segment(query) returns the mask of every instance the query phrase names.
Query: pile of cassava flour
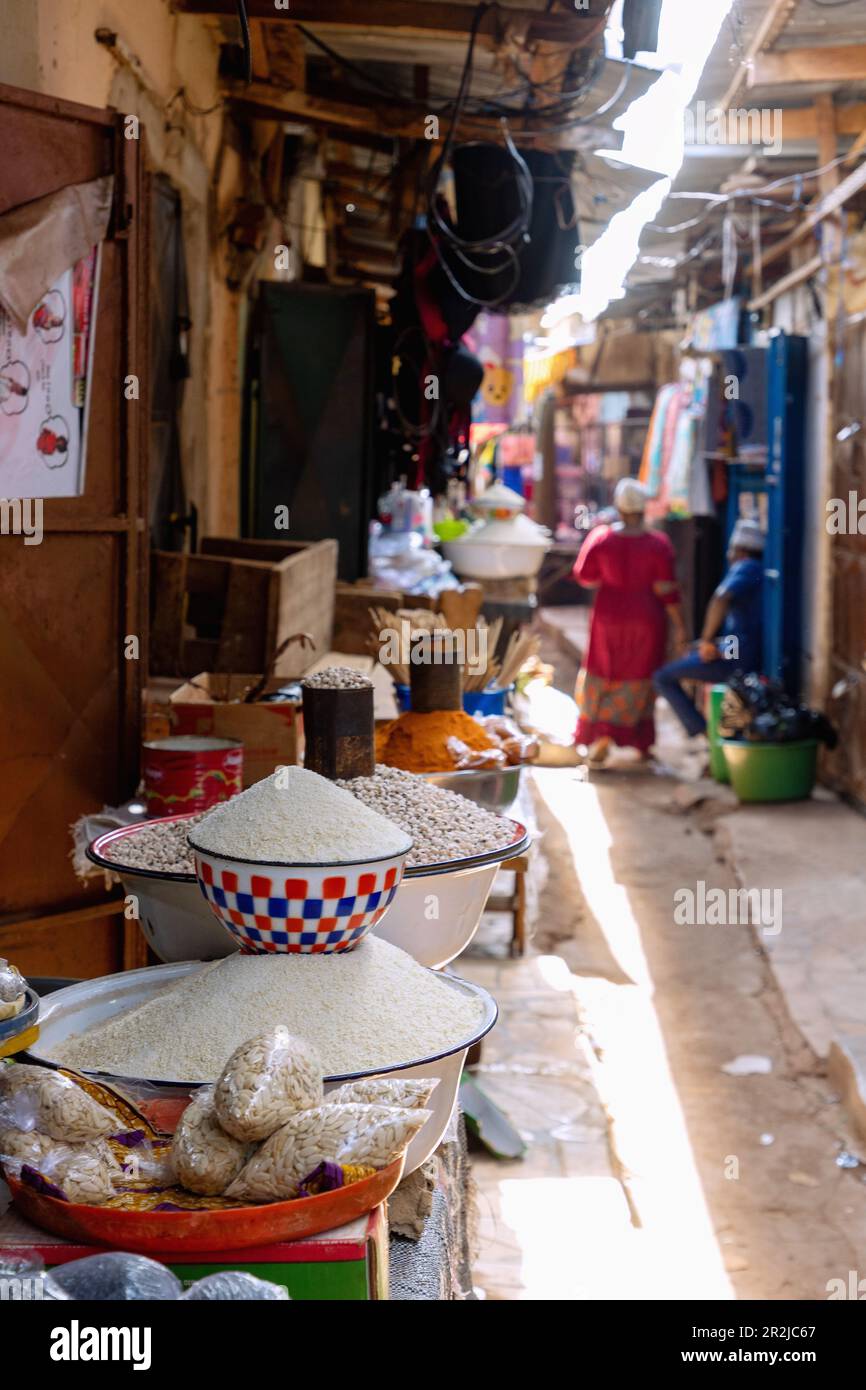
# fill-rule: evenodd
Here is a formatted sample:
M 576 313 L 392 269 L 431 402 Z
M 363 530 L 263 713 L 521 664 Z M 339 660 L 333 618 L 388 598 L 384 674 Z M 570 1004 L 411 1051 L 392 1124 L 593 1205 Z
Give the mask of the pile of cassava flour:
M 299 767 L 287 766 L 209 811 L 195 829 L 191 839 L 198 847 L 210 852 L 264 863 L 315 864 L 364 861 L 402 853 L 411 847 L 411 836 L 324 777 Z
M 328 954 L 236 955 L 208 966 L 179 983 L 169 986 L 145 1003 L 55 1047 L 52 1060 L 75 1069 L 162 1080 L 215 1082 L 231 1053 L 245 1041 L 281 1023 L 317 1048 L 326 1076 L 378 1069 L 443 1052 L 476 1034 L 485 1010 L 482 1001 L 418 965 L 404 951 L 371 935 L 351 952 Z

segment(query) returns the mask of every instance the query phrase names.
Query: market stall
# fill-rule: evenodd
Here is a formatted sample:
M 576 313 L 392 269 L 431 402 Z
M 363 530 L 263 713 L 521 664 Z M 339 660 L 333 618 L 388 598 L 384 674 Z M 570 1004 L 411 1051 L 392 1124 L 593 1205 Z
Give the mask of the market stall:
M 118 824 L 87 843 L 88 866 L 122 885 L 125 903 L 159 965 L 68 984 L 40 997 L 11 964 L 0 976 L 4 1065 L 0 1071 L 0 1162 L 14 1202 L 0 1233 L 7 1254 L 21 1238 L 21 1220 L 44 1234 L 34 1244 L 63 1285 L 65 1264 L 84 1249 L 105 1248 L 154 1258 L 186 1283 L 226 1268 L 268 1277 L 295 1297 L 340 1297 L 349 1264 L 360 1262 L 368 1297 L 386 1297 L 387 1197 L 433 1159 L 452 1127 L 464 1062 L 497 1019 L 491 995 L 444 969 L 472 940 L 499 867 L 527 852 L 530 838 L 521 824 L 437 782 L 457 760 L 446 729 L 457 729 L 476 749 L 472 774 L 489 797 L 508 761 L 499 715 L 486 727 L 462 710 L 464 676 L 452 630 L 431 628 L 450 643 L 451 662 L 411 666 L 412 710 L 376 726 L 373 678 L 352 666 L 324 667 L 303 678 L 291 722 L 304 726 L 305 766 L 288 763 L 242 789 L 242 742 L 216 739 L 236 761 L 236 777 L 214 776 L 194 734 L 154 742 L 148 756 L 168 745 L 152 779 L 161 792 L 150 804 L 118 811 Z M 165 817 L 167 775 L 182 806 L 197 792 L 202 806 Z M 433 775 L 402 770 L 425 747 L 432 749 Z M 308 1246 L 336 1227 L 341 1232 L 327 1257 Z M 149 1267 L 132 1262 L 117 1278 L 147 1280 Z M 320 1278 L 301 1279 L 298 1265 L 322 1266 Z M 465 1197 L 452 1186 L 450 1221 Z M 532 754 L 526 739 L 513 756 Z

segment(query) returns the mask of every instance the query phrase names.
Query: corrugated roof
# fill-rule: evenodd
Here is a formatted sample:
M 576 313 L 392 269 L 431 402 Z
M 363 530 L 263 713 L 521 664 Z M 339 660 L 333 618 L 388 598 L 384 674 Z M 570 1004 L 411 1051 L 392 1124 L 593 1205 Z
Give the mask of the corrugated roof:
M 837 108 L 845 103 L 866 100 L 866 70 L 862 82 L 808 83 L 749 87 L 745 63 L 756 35 L 770 12 L 768 0 L 735 0 L 704 70 L 691 109 L 702 101 L 709 112 L 733 92 L 733 104 L 740 109 L 766 109 L 772 121 L 781 110 L 782 145 L 778 154 L 760 145 L 710 145 L 687 147 L 684 162 L 671 190 L 676 193 L 717 193 L 726 186 L 741 186 L 753 177 L 765 182 L 812 171 L 818 164 L 817 137 L 798 128 L 789 115 L 786 134 L 785 113 L 809 108 L 817 95 L 832 91 Z M 782 7 L 765 53 L 781 53 L 796 49 L 866 44 L 866 0 L 847 5 L 821 6 L 810 0 L 793 0 Z M 641 259 L 630 276 L 629 285 L 642 285 L 655 274 L 652 258 L 682 255 L 684 238 L 694 245 L 720 218 L 710 214 L 695 228 L 673 235 L 647 228 L 640 241 Z M 704 214 L 708 207 L 707 201 L 679 197 L 667 199 L 656 222 L 669 228 Z M 766 230 L 786 217 L 784 209 L 761 208 L 761 219 Z M 794 185 L 784 190 L 785 198 L 792 203 L 802 197 L 802 189 Z M 705 266 L 718 254 L 718 246 L 712 245 L 700 255 Z M 844 151 L 854 138 L 854 132 L 839 137 L 839 151 Z

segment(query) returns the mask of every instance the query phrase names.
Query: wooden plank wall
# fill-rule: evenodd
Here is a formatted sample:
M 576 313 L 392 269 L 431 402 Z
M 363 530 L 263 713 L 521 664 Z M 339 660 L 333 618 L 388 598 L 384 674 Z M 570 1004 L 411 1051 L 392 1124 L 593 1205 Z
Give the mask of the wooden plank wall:
M 147 366 L 144 282 L 138 271 L 146 249 L 141 142 L 123 140 L 117 115 L 0 86 L 0 211 L 112 171 L 116 181 L 115 209 L 101 261 L 84 496 L 45 501 L 43 543 L 25 547 L 20 536 L 0 535 L 0 950 L 30 974 L 90 976 L 144 962 L 143 939 L 134 923 L 125 923 L 107 903 L 106 889 L 100 880 L 85 889 L 72 871 L 70 825 L 82 814 L 125 799 L 137 786 L 141 693 L 147 657 L 146 607 L 145 438 Z M 141 395 L 136 403 L 125 400 L 122 381 L 131 372 L 140 377 Z M 125 659 L 124 639 L 131 634 L 140 640 L 138 660 Z

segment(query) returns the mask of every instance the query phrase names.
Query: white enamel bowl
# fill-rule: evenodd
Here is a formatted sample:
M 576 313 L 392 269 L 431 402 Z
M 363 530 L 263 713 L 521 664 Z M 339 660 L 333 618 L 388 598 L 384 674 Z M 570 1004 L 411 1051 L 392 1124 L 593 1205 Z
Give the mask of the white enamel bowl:
M 136 899 L 139 925 L 152 951 L 162 962 L 220 959 L 237 951 L 237 943 L 210 908 L 200 890 L 194 873 L 173 873 L 128 867 L 115 861 L 111 852 L 122 855 L 123 843 L 153 823 L 144 822 L 121 827 L 99 836 L 87 849 L 87 856 L 94 863 L 120 877 L 125 895 Z M 190 820 L 190 814 L 164 819 L 174 821 Z
M 375 929 L 376 935 L 399 947 L 421 964 L 434 969 L 441 969 L 467 948 L 477 930 L 500 864 L 524 852 L 531 842 L 524 825 L 511 821 L 514 833 L 508 845 L 485 854 L 442 864 L 407 868 L 390 910 Z
M 464 950 L 476 932 L 500 863 L 524 851 L 530 841 L 524 828 L 514 821 L 514 839 L 503 849 L 461 861 L 406 869 L 388 912 L 375 927 L 376 934 L 405 950 L 422 965 L 441 968 Z M 91 861 L 121 876 L 125 893 L 137 897 L 140 926 L 154 954 L 165 963 L 214 960 L 230 955 L 238 948 L 235 940 L 202 895 L 195 874 L 175 874 L 127 868 L 114 862 L 107 851 L 122 852 L 122 841 L 143 827 L 134 824 L 100 836 L 87 850 Z M 440 774 L 449 778 L 500 777 L 502 773 L 469 773 Z M 463 784 L 448 783 L 452 790 L 463 790 Z M 519 774 L 519 767 L 505 772 Z
M 142 1003 L 164 988 L 204 968 L 199 961 L 146 968 L 79 982 L 48 995 L 41 1002 L 39 1039 L 22 1058 L 54 1066 L 51 1055 L 60 1043 Z M 475 996 L 483 1003 L 483 1014 L 473 1035 L 455 1040 L 446 1050 L 428 1057 L 403 1061 L 379 1071 L 361 1071 L 326 1077 L 326 1092 L 349 1080 L 398 1074 L 408 1078 L 438 1078 L 429 1106 L 433 1113 L 412 1141 L 407 1152 L 405 1173 L 413 1172 L 436 1150 L 445 1133 L 456 1103 L 461 1073 L 468 1049 L 491 1030 L 499 1014 L 494 999 L 481 987 L 446 974 L 439 977 L 446 986 Z M 158 1124 L 162 1123 L 167 1104 L 181 1102 L 200 1088 L 198 1083 L 85 1073 L 115 1086 Z
M 511 543 L 476 540 L 472 535 L 457 540 L 442 542 L 442 551 L 458 576 L 476 579 L 506 579 L 532 577 L 538 574 L 551 543 L 544 539 L 527 543 Z

